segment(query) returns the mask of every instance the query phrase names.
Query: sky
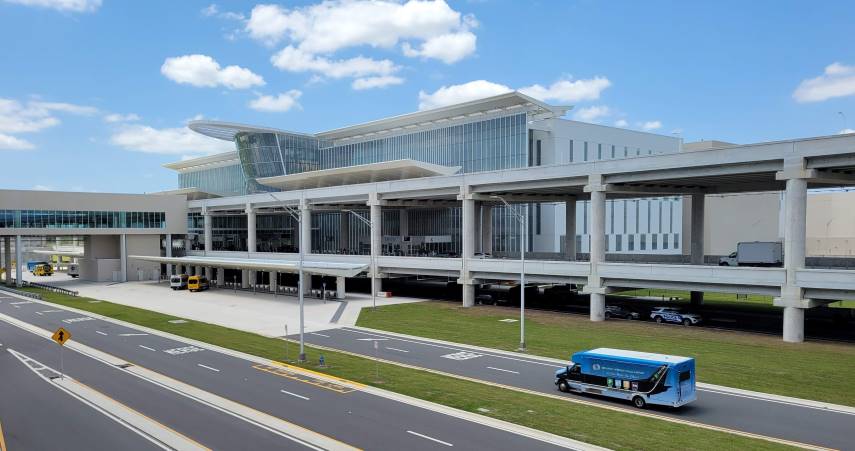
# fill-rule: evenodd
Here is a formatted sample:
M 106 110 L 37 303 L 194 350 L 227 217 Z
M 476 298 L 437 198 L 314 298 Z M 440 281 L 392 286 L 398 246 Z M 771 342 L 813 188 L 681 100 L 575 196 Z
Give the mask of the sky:
M 177 188 L 177 175 L 162 164 L 234 149 L 233 144 L 199 135 L 186 128 L 187 121 L 202 118 L 252 124 L 302 132 L 316 132 L 515 90 L 555 105 L 573 105 L 567 118 L 682 137 L 686 142 L 707 139 L 746 143 L 855 132 L 855 1 L 745 1 L 465 0 L 298 1 L 275 3 L 230 1 L 0 0 L 0 188 L 142 193 Z

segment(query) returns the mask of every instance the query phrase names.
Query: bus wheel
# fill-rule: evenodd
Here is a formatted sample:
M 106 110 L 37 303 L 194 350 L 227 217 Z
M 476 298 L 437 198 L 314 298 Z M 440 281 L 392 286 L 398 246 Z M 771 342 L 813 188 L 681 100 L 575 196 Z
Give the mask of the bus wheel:
M 632 400 L 633 403 L 635 407 L 640 409 L 645 407 L 646 406 L 646 402 L 643 397 L 639 396 L 635 396 Z
M 569 387 L 567 383 L 567 382 L 562 380 L 558 385 L 559 391 L 566 393 L 570 391 Z

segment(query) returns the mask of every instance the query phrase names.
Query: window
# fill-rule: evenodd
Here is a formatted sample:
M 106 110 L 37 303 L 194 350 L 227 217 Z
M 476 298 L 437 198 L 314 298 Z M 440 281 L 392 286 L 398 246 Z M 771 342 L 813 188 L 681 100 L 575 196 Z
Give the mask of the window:
M 680 247 L 680 238 L 679 233 L 674 233 L 673 236 L 673 248 L 675 249 L 679 249 Z
M 651 237 L 651 249 L 653 250 L 657 250 L 658 248 L 658 234 L 652 234 Z
M 622 239 L 623 235 L 619 234 L 615 236 L 615 251 L 618 252 L 622 252 Z
M 630 234 L 628 235 L 627 250 L 630 251 L 634 251 L 634 243 L 635 234 Z
M 611 158 L 614 159 L 616 155 L 616 151 L 615 153 L 616 146 L 615 145 L 611 145 Z
M 586 140 L 584 143 L 583 161 L 588 161 L 588 143 Z
M 641 251 L 645 251 L 646 249 L 646 234 L 641 234 L 640 237 L 640 249 Z
M 667 250 L 669 247 L 668 233 L 663 235 L 662 246 L 663 250 Z
M 598 143 L 597 147 L 598 149 L 597 154 L 597 158 L 598 160 L 602 160 L 602 144 L 600 143 Z
M 569 161 L 571 164 L 574 160 L 574 142 L 571 138 L 571 140 L 569 140 Z
M 538 139 L 536 142 L 536 166 L 541 166 L 542 162 L 542 141 Z

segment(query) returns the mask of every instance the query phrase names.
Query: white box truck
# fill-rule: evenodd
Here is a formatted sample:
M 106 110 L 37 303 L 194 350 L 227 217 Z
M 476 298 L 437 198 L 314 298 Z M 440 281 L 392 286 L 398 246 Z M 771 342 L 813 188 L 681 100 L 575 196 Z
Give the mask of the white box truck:
M 740 242 L 737 247 L 737 251 L 725 257 L 721 257 L 719 261 L 719 266 L 781 266 L 783 263 L 783 244 L 780 242 L 756 242 Z

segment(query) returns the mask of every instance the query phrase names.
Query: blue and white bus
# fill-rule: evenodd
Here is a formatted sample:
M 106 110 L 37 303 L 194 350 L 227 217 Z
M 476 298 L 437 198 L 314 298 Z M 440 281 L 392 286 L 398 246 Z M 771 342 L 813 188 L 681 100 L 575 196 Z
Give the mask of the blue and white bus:
M 555 372 L 555 383 L 561 391 L 584 393 L 629 400 L 638 408 L 644 408 L 647 404 L 679 407 L 696 399 L 695 376 L 695 363 L 693 358 L 606 348 L 599 348 L 592 350 L 573 354 L 568 366 Z

